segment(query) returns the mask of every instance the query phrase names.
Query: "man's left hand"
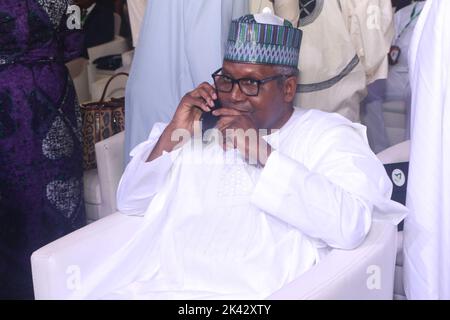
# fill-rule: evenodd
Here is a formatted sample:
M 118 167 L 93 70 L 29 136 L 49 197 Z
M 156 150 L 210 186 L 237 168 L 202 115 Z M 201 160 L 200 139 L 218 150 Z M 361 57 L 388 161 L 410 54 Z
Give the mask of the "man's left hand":
M 253 165 L 264 166 L 271 152 L 271 148 L 262 137 L 263 133 L 258 130 L 249 112 L 245 112 L 230 108 L 221 108 L 213 111 L 213 115 L 220 117 L 216 125 L 216 128 L 221 131 L 224 139 L 223 144 L 224 150 L 232 148 L 238 149 L 245 158 L 248 163 Z

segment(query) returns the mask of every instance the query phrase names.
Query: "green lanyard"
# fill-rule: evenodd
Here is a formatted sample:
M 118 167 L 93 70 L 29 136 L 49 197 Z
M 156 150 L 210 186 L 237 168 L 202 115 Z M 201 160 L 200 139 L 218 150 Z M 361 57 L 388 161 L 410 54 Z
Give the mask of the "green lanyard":
M 416 14 L 416 11 L 418 4 L 417 1 L 410 16 L 410 20 L 409 21 L 401 31 L 397 37 L 396 41 L 398 41 L 403 34 L 415 19 L 421 14 L 422 10 L 422 9 L 418 12 Z

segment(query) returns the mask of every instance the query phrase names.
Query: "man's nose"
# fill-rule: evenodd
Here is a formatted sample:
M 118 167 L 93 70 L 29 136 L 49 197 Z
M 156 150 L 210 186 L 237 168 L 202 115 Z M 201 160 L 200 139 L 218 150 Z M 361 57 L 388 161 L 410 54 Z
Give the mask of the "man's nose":
M 231 97 L 232 101 L 241 101 L 245 100 L 245 95 L 241 90 L 238 83 L 234 83 L 232 90 L 230 94 L 230 99 Z

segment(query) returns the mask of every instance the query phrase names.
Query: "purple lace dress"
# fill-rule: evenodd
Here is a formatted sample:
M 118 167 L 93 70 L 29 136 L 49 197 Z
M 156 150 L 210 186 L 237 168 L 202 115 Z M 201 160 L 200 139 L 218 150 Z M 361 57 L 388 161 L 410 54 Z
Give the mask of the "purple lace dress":
M 80 116 L 73 85 L 64 63 L 80 54 L 83 45 L 82 34 L 77 30 L 68 30 L 66 12 L 68 0 L 0 0 L 0 299 L 28 299 L 33 298 L 30 258 L 32 251 L 84 225 L 85 219 L 82 186 L 82 156 L 80 126 Z

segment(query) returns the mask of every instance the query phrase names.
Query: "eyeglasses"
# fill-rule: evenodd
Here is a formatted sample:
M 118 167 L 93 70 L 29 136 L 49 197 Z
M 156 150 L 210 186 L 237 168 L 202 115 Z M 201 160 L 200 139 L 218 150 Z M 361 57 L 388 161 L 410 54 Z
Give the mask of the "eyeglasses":
M 222 67 L 212 74 L 216 89 L 220 92 L 228 93 L 232 91 L 235 83 L 237 83 L 240 89 L 245 95 L 250 96 L 258 96 L 261 85 L 274 80 L 285 77 L 290 77 L 286 75 L 277 75 L 270 77 L 262 79 L 258 79 L 246 78 L 235 79 L 229 76 L 218 74 L 222 71 Z

